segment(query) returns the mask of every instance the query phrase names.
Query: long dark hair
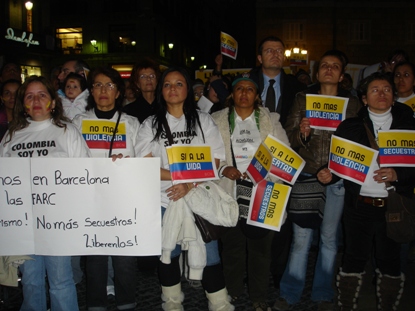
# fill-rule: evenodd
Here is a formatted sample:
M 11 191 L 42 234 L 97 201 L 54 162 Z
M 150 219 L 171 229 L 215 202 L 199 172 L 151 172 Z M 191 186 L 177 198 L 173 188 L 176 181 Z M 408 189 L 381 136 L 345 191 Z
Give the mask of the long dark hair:
M 183 112 L 185 116 L 186 124 L 186 131 L 190 134 L 196 130 L 196 126 L 199 126 L 204 140 L 204 134 L 201 125 L 198 113 L 197 106 L 194 100 L 194 96 L 190 77 L 186 70 L 180 67 L 171 67 L 164 71 L 157 86 L 156 96 L 156 100 L 159 105 L 158 109 L 153 120 L 152 128 L 157 130 L 153 139 L 154 140 L 159 140 L 161 135 L 163 131 L 163 123 L 166 122 L 167 105 L 166 101 L 163 96 L 162 92 L 165 78 L 168 74 L 172 72 L 176 72 L 180 73 L 184 77 L 187 87 L 187 96 L 184 102 L 183 107 Z
M 16 102 L 13 112 L 13 119 L 10 124 L 8 137 L 5 141 L 5 143 L 9 142 L 12 138 L 14 132 L 26 128 L 29 124 L 27 117 L 26 111 L 24 107 L 24 99 L 26 91 L 28 87 L 31 83 L 38 82 L 44 85 L 47 91 L 51 98 L 51 101 L 55 101 L 55 106 L 51 112 L 51 118 L 54 124 L 59 127 L 67 129 L 65 122 L 70 122 L 70 120 L 64 116 L 64 112 L 62 104 L 60 98 L 55 91 L 50 81 L 46 78 L 42 76 L 37 76 L 33 75 L 26 79 L 24 83 L 18 88 Z

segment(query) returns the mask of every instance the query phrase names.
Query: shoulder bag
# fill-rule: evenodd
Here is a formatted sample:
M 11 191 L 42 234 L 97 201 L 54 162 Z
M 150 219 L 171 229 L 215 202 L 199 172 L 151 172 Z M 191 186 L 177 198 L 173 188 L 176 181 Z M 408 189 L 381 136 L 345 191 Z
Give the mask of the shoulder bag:
M 221 236 L 223 234 L 230 228 L 218 225 L 214 225 L 199 215 L 194 213 L 193 214 L 195 220 L 195 224 L 200 232 L 202 238 L 205 243 L 208 243 L 214 240 L 218 240 Z M 163 124 L 170 147 L 173 143 L 173 138 L 166 118 L 163 119 Z
M 415 199 L 398 194 L 395 189 L 389 182 L 385 182 L 386 188 L 388 195 L 387 210 L 385 214 L 387 229 L 387 236 L 398 243 L 409 243 L 415 239 Z M 367 134 L 372 148 L 378 150 L 379 148 L 372 133 L 369 129 L 366 123 L 364 123 Z M 377 161 L 379 164 L 379 156 Z
M 250 201 L 252 196 L 253 183 L 249 180 L 243 179 L 237 179 L 236 182 L 236 200 L 238 204 L 239 208 L 239 219 L 238 223 L 241 230 L 246 237 L 252 239 L 259 239 L 265 236 L 270 230 L 263 228 L 247 224 L 247 221 L 249 210 Z M 229 125 L 230 135 L 232 138 L 232 133 L 235 125 L 234 122 L 234 110 L 229 111 L 228 119 Z M 230 139 L 230 145 L 232 157 L 233 165 L 237 169 L 237 166 L 232 145 L 232 139 Z M 259 111 L 255 111 L 255 119 L 259 131 Z

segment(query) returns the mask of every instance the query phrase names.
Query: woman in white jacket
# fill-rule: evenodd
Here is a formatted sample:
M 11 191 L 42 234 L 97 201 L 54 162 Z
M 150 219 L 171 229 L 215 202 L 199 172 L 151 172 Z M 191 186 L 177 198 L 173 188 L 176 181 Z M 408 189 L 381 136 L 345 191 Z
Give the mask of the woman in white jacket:
M 279 121 L 279 114 L 270 112 L 261 106 L 261 100 L 259 96 L 257 84 L 246 73 L 232 81 L 233 90 L 226 103 L 228 107 L 211 115 L 218 126 L 225 145 L 226 160 L 221 162 L 219 173 L 221 178 L 220 184 L 230 195 L 235 196 L 236 181 L 244 180 L 247 191 L 252 191 L 252 183 L 245 172 L 260 143 L 270 134 L 289 145 L 287 136 Z M 257 230 L 253 227 L 247 225 L 241 220 L 237 226 L 228 230 L 221 239 L 223 245 L 222 256 L 226 284 L 230 295 L 234 299 L 243 294 L 245 272 L 247 268 L 249 296 L 253 303 L 254 310 L 271 310 L 266 302 L 267 298 L 271 258 L 271 246 L 274 235 L 273 231 L 262 229 Z M 246 202 L 239 204 L 241 217 L 247 217 L 241 210 L 248 211 L 250 196 L 246 196 Z

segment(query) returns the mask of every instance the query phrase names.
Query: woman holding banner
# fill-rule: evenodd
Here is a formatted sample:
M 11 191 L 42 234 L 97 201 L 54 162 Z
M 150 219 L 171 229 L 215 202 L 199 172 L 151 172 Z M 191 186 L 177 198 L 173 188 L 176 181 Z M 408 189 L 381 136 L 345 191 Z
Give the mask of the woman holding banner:
M 17 99 L 14 109 L 13 119 L 0 147 L 0 157 L 38 157 L 42 156 L 60 158 L 65 157 L 90 157 L 90 152 L 78 130 L 63 115 L 63 108 L 60 100 L 50 82 L 45 77 L 30 76 L 19 89 L 17 93 Z M 46 275 L 48 280 L 51 310 L 72 311 L 78 310 L 77 295 L 72 273 L 71 256 L 50 256 L 30 255 L 33 260 L 27 260 L 19 267 L 22 274 L 23 296 L 23 302 L 20 310 L 36 310 L 43 311 L 48 309 L 46 299 Z M 36 149 L 27 148 L 35 142 L 45 142 L 44 150 Z M 25 150 L 26 156 L 22 151 L 22 146 L 26 146 Z
M 93 157 L 101 158 L 106 157 L 118 158 L 123 157 L 138 157 L 138 135 L 139 123 L 137 119 L 122 112 L 122 104 L 125 84 L 117 70 L 107 67 L 100 67 L 92 71 L 88 77 L 88 85 L 90 93 L 85 113 L 77 115 L 73 121 L 84 137 Z M 118 310 L 134 310 L 136 303 L 135 298 L 136 276 L 136 257 L 130 256 L 110 256 L 114 273 L 115 298 Z M 89 310 L 105 310 L 108 303 L 106 286 L 108 275 L 109 257 L 105 255 L 89 255 L 86 261 L 87 295 L 87 305 Z M 108 129 L 112 129 L 112 133 L 108 133 Z M 91 128 L 97 129 L 92 133 Z
M 319 303 L 320 310 L 329 310 L 333 309 L 334 292 L 332 287 L 338 243 L 338 238 L 337 234 L 343 207 L 344 188 L 342 181 L 324 188 L 317 182 L 316 175 L 319 168 L 328 162 L 331 135 L 345 114 L 347 118 L 356 116 L 360 108 L 359 99 L 339 87 L 347 64 L 347 59 L 343 52 L 332 50 L 326 52 L 320 60 L 316 77 L 319 82 L 296 95 L 291 112 L 287 119 L 286 129 L 291 145 L 306 162 L 305 166 L 292 189 L 288 217 L 293 223 L 293 240 L 288 263 L 280 283 L 280 295 L 274 306 L 278 310 L 287 310 L 294 304 L 300 301 L 305 283 L 308 255 L 312 243 L 314 229 L 320 229 L 320 235 L 319 250 L 314 275 L 311 299 Z M 326 116 L 334 116 L 334 118 L 317 118 L 313 115 Z M 311 130 L 311 123 L 313 119 L 317 121 Z M 337 110 L 341 105 L 347 109 Z M 330 126 L 315 126 L 316 123 Z
M 235 197 L 236 181 L 241 180 L 247 181 L 244 187 L 252 189 L 253 184 L 247 177 L 246 170 L 252 159 L 258 147 L 265 139 L 270 134 L 289 145 L 288 138 L 279 121 L 279 114 L 274 113 L 270 114 L 267 109 L 262 107 L 257 85 L 250 77 L 248 72 L 234 79 L 232 84 L 233 90 L 226 103 L 228 107 L 212 115 L 219 128 L 223 140 L 225 144 L 226 160 L 221 162 L 219 172 L 221 179 L 219 183 L 228 193 Z M 237 226 L 228 230 L 221 239 L 223 246 L 222 255 L 226 284 L 232 298 L 236 300 L 244 291 L 244 283 L 245 273 L 247 269 L 249 294 L 253 304 L 253 308 L 258 311 L 271 309 L 266 303 L 267 299 L 271 258 L 271 246 L 274 235 L 274 231 L 246 225 L 240 220 Z M 249 197 L 245 203 L 246 211 L 249 207 Z M 238 201 L 240 208 L 240 214 L 242 203 Z M 256 228 L 260 231 L 252 232 Z
M 397 64 L 394 69 L 393 72 L 394 81 L 396 89 L 397 98 L 396 100 L 402 103 L 404 103 L 411 107 L 415 115 L 415 95 L 414 91 L 415 87 L 415 65 L 410 62 L 403 62 Z
M 367 177 L 362 185 L 345 179 L 344 184 L 346 190 L 344 216 L 345 249 L 343 263 L 337 278 L 337 284 L 339 291 L 339 304 L 342 310 L 355 310 L 365 266 L 371 255 L 373 249 L 377 270 L 377 286 L 378 310 L 396 310 L 403 289 L 404 277 L 400 268 L 400 245 L 387 236 L 385 214 L 388 202 L 388 193 L 385 187 L 385 182 L 391 183 L 399 194 L 412 197 L 415 184 L 415 167 L 385 167 L 379 168 L 377 162 L 370 166 Z M 371 148 L 369 136 L 366 127 L 377 140 L 379 130 L 406 129 L 415 130 L 415 120 L 410 108 L 403 104 L 394 101 L 395 87 L 390 75 L 379 73 L 374 73 L 361 81 L 358 90 L 365 105 L 359 112 L 358 117 L 343 121 L 336 130 L 335 135 Z M 336 182 L 340 177 L 331 174 L 330 169 L 324 168 L 318 174 L 319 181 L 326 184 Z
M 173 67 L 164 71 L 157 88 L 156 97 L 160 107 L 157 113 L 144 121 L 140 128 L 139 135 L 139 145 L 141 156 L 150 157 L 161 157 L 161 192 L 162 212 L 163 218 L 167 209 L 171 208 L 169 203 L 178 201 L 187 195 L 198 184 L 188 183 L 180 183 L 172 185 L 172 181 L 166 149 L 172 143 L 182 145 L 206 145 L 210 146 L 217 167 L 224 156 L 224 148 L 217 127 L 209 114 L 198 111 L 194 98 L 189 75 L 183 68 Z M 207 257 L 206 265 L 203 270 L 202 279 L 202 284 L 209 302 L 209 310 L 235 310 L 229 302 L 220 261 L 217 240 L 205 244 Z M 171 253 L 171 263 L 167 264 L 160 261 L 159 266 L 159 277 L 162 288 L 162 298 L 164 302 L 162 306 L 164 310 L 183 310 L 182 304 L 184 297 L 181 287 L 180 280 L 181 276 L 179 262 L 179 256 L 182 248 L 177 244 L 175 248 Z

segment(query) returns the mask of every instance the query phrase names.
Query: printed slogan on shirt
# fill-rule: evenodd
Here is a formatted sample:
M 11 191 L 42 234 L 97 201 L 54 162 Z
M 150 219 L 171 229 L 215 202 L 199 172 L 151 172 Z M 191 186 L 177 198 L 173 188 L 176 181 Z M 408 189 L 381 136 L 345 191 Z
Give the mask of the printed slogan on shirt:
M 334 131 L 338 126 L 345 118 L 346 110 L 349 99 L 348 98 L 333 96 L 322 95 L 318 95 L 306 94 L 306 117 L 310 119 L 310 124 L 311 128 L 321 129 L 326 130 L 330 130 Z
M 415 131 L 395 130 L 391 130 L 387 131 L 378 131 L 379 157 L 380 167 L 391 166 L 406 166 L 415 167 Z
M 109 149 L 116 123 L 112 121 L 106 120 L 84 120 L 82 123 L 82 134 L 87 144 L 90 149 Z M 125 123 L 121 122 L 118 125 L 117 132 L 114 138 L 113 149 L 126 149 L 126 128 Z
M 335 172 L 339 176 L 345 179 L 352 181 L 361 185 L 364 183 L 370 167 L 377 158 L 378 151 L 345 139 L 332 135 L 329 158 L 329 169 Z

